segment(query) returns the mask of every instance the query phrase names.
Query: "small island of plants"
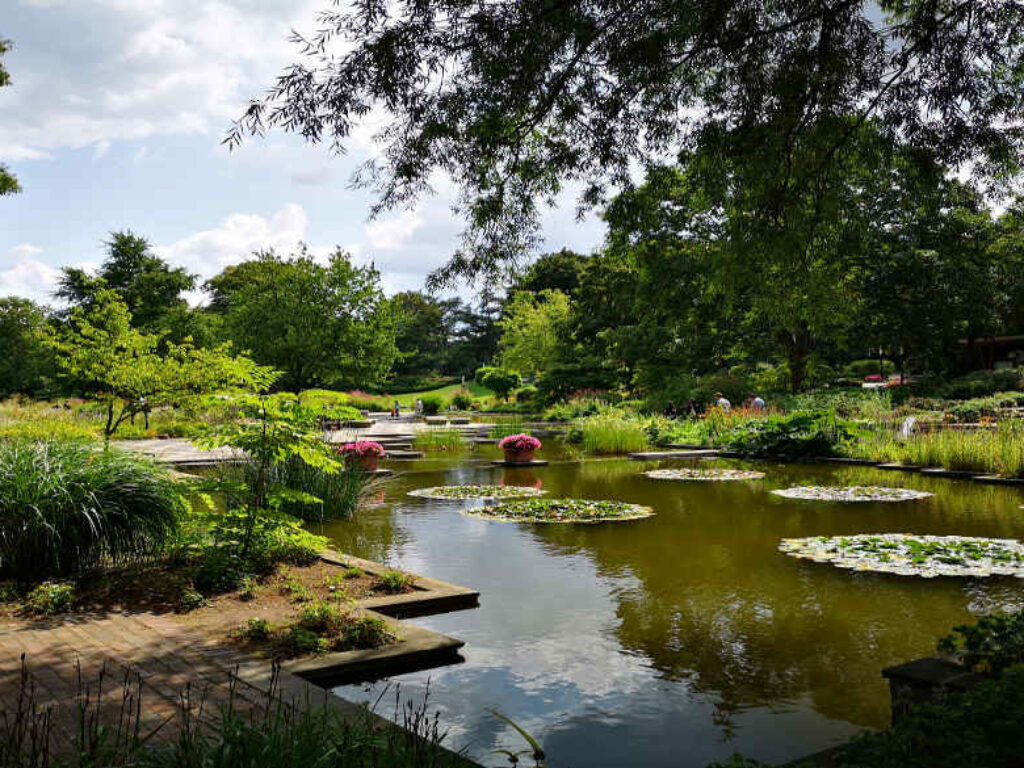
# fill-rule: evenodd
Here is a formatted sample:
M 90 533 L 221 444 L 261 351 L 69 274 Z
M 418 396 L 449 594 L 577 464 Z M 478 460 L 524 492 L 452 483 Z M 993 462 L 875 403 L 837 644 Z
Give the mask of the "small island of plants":
M 841 568 L 925 577 L 950 576 L 985 577 L 995 575 L 1024 577 L 1024 545 L 1014 539 L 992 539 L 975 537 L 898 534 L 861 534 L 852 536 L 783 539 L 779 546 L 780 551 L 795 557 L 831 564 Z
M 765 473 L 751 470 L 712 468 L 681 468 L 679 469 L 665 469 L 651 470 L 643 473 L 646 477 L 658 480 L 681 481 L 734 481 L 764 479 Z
M 931 493 L 903 488 L 893 488 L 881 486 L 850 486 L 844 487 L 822 486 L 798 486 L 793 488 L 772 490 L 773 494 L 784 497 L 794 499 L 848 503 L 865 502 L 898 502 L 924 499 L 935 495 Z
M 448 500 L 496 500 L 529 498 L 543 495 L 547 492 L 537 488 L 521 486 L 489 485 L 451 485 L 417 489 L 408 492 L 408 495 L 429 499 Z
M 590 523 L 637 520 L 653 516 L 655 512 L 649 507 L 617 501 L 603 500 L 557 499 L 531 499 L 489 506 L 464 512 L 470 516 L 491 520 L 536 523 Z

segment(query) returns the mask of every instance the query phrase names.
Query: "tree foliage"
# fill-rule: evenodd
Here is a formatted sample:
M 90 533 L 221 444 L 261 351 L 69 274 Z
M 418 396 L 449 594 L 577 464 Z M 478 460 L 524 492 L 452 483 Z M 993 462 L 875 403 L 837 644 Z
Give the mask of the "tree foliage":
M 356 178 L 380 191 L 376 210 L 407 203 L 426 191 L 438 170 L 449 174 L 462 189 L 462 210 L 469 223 L 464 247 L 436 277 L 497 273 L 498 265 L 536 244 L 539 203 L 552 200 L 568 180 L 582 186 L 582 205 L 602 201 L 610 188 L 630 189 L 631 170 L 691 149 L 711 134 L 738 134 L 751 142 L 774 139 L 765 157 L 772 182 L 755 186 L 765 218 L 814 191 L 813 180 L 832 165 L 837 153 L 864 122 L 873 119 L 884 136 L 910 146 L 929 147 L 949 166 L 969 164 L 977 175 L 996 182 L 1016 172 L 1024 138 L 1018 127 L 1024 112 L 1024 7 L 1014 0 L 838 0 L 773 3 L 655 0 L 651 2 L 531 0 L 468 6 L 460 0 L 395 5 L 381 0 L 370 0 L 319 14 L 319 30 L 309 38 L 295 37 L 304 59 L 285 70 L 265 97 L 253 101 L 226 141 L 280 127 L 343 150 L 353 130 L 380 107 L 388 116 L 377 136 L 381 151 Z M 801 163 L 808 137 L 825 138 L 813 168 Z
M 293 256 L 286 258 L 269 251 L 258 253 L 255 259 L 228 268 L 206 283 L 212 295 L 211 309 L 223 316 L 222 333 L 240 348 L 249 351 L 258 362 L 283 370 L 282 386 L 296 390 L 319 386 L 372 386 L 383 381 L 398 354 L 395 344 L 395 320 L 392 306 L 385 300 L 379 284 L 379 273 L 372 267 L 358 267 L 340 250 L 331 255 L 326 266 L 315 261 L 304 246 Z
M 107 416 L 103 434 L 108 441 L 122 423 L 137 413 L 163 405 L 185 405 L 202 396 L 233 388 L 249 391 L 264 391 L 279 376 L 275 370 L 259 366 L 243 355 L 232 355 L 229 343 L 208 349 L 198 349 L 188 343 L 166 345 L 166 351 L 158 351 L 162 338 L 155 334 L 146 334 L 133 327 L 131 313 L 115 291 L 104 288 L 95 293 L 90 308 L 74 308 L 67 326 L 49 335 L 48 344 L 55 352 L 58 365 L 78 386 L 90 392 L 105 405 Z
M 21 187 L 17 179 L 8 169 L 6 165 L 0 163 L 0 196 L 4 196 L 21 192 Z M 11 85 L 11 79 L 9 74 L 3 64 L 2 58 L 11 48 L 11 44 L 9 40 L 0 39 L 0 87 Z
M 46 312 L 31 300 L 14 297 L 0 298 L 0 398 L 16 393 L 37 394 L 49 383 L 48 379 L 53 371 L 53 362 L 43 343 L 48 320 Z
M 501 362 L 506 368 L 518 371 L 529 376 L 536 376 L 551 366 L 558 360 L 570 319 L 570 300 L 561 290 L 545 289 L 536 294 L 524 291 L 516 292 L 506 306 L 506 314 L 499 323 L 502 333 L 499 345 Z

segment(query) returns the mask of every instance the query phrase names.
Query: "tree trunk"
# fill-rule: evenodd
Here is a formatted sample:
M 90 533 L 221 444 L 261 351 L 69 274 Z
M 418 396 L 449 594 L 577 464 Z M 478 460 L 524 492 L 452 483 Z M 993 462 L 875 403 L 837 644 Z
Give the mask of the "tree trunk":
M 802 391 L 806 377 L 807 369 L 807 363 L 810 347 L 810 334 L 805 322 L 801 322 L 796 329 L 787 329 L 782 336 L 783 344 L 786 350 L 787 360 L 790 376 L 791 392 L 796 393 Z

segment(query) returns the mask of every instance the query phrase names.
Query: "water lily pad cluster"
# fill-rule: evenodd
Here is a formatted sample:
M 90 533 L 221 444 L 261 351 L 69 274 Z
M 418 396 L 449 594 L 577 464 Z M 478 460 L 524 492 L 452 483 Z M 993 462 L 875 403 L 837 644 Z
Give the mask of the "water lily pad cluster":
M 765 475 L 761 472 L 751 470 L 711 468 L 707 469 L 695 468 L 683 468 L 681 469 L 658 469 L 645 472 L 644 475 L 649 478 L 661 480 L 686 481 L 734 481 L 762 479 Z
M 930 493 L 904 488 L 894 488 L 879 486 L 853 486 L 841 487 L 819 486 L 801 486 L 785 489 L 772 490 L 772 493 L 786 498 L 848 503 L 857 502 L 899 502 L 923 499 L 934 495 Z
M 602 500 L 558 499 L 532 499 L 523 501 L 513 501 L 466 511 L 465 514 L 475 517 L 492 520 L 535 523 L 591 523 L 636 520 L 652 516 L 655 512 L 649 507 L 617 501 Z
M 478 500 L 482 499 L 493 500 L 531 498 L 543 495 L 546 491 L 531 487 L 495 485 L 451 485 L 447 486 L 430 487 L 409 491 L 407 495 L 425 498 L 445 500 Z
M 1024 578 L 1024 545 L 1013 539 L 994 539 L 974 537 L 900 534 L 861 534 L 848 536 L 783 539 L 779 546 L 780 551 L 792 556 L 830 564 L 847 569 L 881 572 L 930 578 L 938 576 L 964 576 L 977 577 L 1004 575 Z

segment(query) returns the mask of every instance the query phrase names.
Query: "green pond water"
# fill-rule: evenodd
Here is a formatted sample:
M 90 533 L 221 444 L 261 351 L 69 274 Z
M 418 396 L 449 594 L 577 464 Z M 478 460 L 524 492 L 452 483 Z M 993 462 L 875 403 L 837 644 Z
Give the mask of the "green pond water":
M 864 728 L 885 727 L 890 718 L 888 692 L 879 670 L 932 652 L 937 638 L 977 613 L 1024 604 L 1024 582 L 1013 579 L 919 579 L 841 570 L 788 557 L 776 551 L 780 538 L 878 531 L 1024 538 L 1024 493 L 1016 489 L 858 467 L 722 462 L 553 461 L 548 467 L 527 470 L 492 467 L 496 451 L 486 448 L 469 454 L 393 465 L 401 472 L 381 485 L 377 505 L 354 520 L 325 528 L 339 550 L 480 590 L 480 608 L 411 621 L 466 641 L 464 663 L 336 690 L 348 699 L 373 700 L 398 683 L 403 698 L 420 701 L 429 688 L 429 706 L 439 711 L 450 744 L 489 766 L 507 764 L 493 749 L 526 747 L 512 730 L 488 712 L 493 708 L 512 718 L 542 742 L 550 766 L 701 766 L 738 752 L 766 761 L 785 761 L 833 745 Z M 616 499 L 653 506 L 657 514 L 648 520 L 594 525 L 528 525 L 479 520 L 458 513 L 476 502 L 441 502 L 405 496 L 408 490 L 432 485 L 501 482 L 542 487 L 553 497 Z M 767 491 L 799 484 L 906 486 L 936 493 L 930 500 L 888 504 L 838 504 L 782 499 Z M 667 482 L 643 478 L 645 468 L 697 466 L 755 467 L 767 473 L 765 480 L 738 482 Z M 377 711 L 390 716 L 393 705 L 381 703 Z

